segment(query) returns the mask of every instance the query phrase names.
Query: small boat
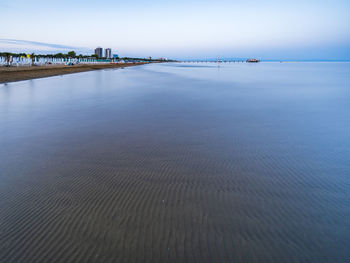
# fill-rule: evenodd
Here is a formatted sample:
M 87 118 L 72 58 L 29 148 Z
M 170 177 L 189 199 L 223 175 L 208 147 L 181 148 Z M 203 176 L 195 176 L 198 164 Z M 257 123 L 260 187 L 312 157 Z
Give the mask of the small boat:
M 257 63 L 261 61 L 257 59 L 256 59 L 249 59 L 245 61 L 248 63 Z

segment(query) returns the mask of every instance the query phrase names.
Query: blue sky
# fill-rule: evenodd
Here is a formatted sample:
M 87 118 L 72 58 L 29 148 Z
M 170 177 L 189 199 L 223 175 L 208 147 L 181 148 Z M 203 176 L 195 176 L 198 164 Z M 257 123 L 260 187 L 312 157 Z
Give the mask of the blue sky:
M 125 56 L 144 56 L 182 58 L 245 57 L 257 57 L 263 59 L 350 59 L 350 1 L 346 0 L 297 0 L 293 1 L 259 0 L 223 0 L 211 1 L 188 0 L 168 1 L 153 0 L 145 1 L 138 0 L 120 1 L 106 0 L 102 1 L 90 0 L 61 1 L 25 0 L 1 0 L 0 5 L 0 50 L 48 52 L 65 51 L 73 48 L 82 53 L 90 53 L 96 46 L 111 47 L 115 53 Z

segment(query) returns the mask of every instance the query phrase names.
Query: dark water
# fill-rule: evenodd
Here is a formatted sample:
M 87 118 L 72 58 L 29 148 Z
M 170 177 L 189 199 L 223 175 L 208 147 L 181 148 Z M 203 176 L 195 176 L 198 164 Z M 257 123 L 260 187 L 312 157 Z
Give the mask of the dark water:
M 350 262 L 350 63 L 261 63 L 257 64 L 227 64 L 220 67 L 210 64 L 167 64 L 149 65 L 119 70 L 96 71 L 0 85 L 0 262 Z

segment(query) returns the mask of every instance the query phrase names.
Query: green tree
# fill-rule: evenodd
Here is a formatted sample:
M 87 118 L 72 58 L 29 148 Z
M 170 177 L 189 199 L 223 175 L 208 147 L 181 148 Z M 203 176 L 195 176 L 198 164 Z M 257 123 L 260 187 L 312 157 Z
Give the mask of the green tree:
M 35 55 L 33 52 L 31 55 L 30 53 L 31 62 L 32 67 L 34 65 Z
M 76 57 L 76 53 L 73 51 L 71 51 L 67 53 L 68 57 L 75 58 Z
M 58 53 L 53 56 L 56 58 L 62 58 L 65 56 L 61 53 Z

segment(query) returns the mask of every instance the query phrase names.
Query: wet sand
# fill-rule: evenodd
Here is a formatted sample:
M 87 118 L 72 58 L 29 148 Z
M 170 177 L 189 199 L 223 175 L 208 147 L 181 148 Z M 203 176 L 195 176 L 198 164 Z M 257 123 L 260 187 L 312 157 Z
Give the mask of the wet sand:
M 146 64 L 148 63 L 119 63 L 121 64 L 114 63 L 109 64 L 78 64 L 70 66 L 64 65 L 30 66 L 20 67 L 0 67 L 0 83 L 7 83 L 17 81 L 54 76 L 74 73 L 95 70 L 115 68 L 119 68 Z

